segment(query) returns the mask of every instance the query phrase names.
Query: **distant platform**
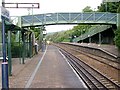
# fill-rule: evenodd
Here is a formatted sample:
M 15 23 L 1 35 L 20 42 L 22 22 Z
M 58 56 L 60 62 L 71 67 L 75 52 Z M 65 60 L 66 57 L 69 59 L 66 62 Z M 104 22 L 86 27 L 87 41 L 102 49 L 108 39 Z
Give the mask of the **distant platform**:
M 100 44 L 95 44 L 95 43 L 73 43 L 73 44 L 80 45 L 80 46 L 91 47 L 91 48 L 97 48 L 97 49 L 100 49 L 111 54 L 115 55 L 115 56 L 118 56 L 118 54 L 119 52 L 118 52 L 118 48 L 115 45 L 107 45 L 107 44 L 102 44 L 100 45 Z M 71 43 L 72 44 L 72 43 Z

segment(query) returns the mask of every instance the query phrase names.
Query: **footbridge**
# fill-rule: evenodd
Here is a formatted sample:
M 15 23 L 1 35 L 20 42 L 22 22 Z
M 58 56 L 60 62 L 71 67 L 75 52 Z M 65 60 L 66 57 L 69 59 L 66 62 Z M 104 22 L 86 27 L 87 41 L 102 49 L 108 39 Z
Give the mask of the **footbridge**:
M 68 13 L 49 13 L 43 14 L 31 15 L 23 16 L 19 17 L 19 26 L 23 27 L 27 27 L 34 26 L 34 27 L 44 25 L 49 25 L 64 24 L 98 24 L 107 25 L 105 24 L 110 25 L 117 24 L 117 15 L 116 13 L 102 12 L 90 12 L 76 13 L 78 12 L 74 13 L 70 13 L 70 12 Z

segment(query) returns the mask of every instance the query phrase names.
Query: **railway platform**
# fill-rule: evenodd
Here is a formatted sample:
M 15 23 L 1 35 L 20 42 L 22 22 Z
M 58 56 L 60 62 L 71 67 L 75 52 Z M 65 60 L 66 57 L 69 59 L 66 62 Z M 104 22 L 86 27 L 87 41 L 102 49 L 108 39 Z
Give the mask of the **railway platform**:
M 115 45 L 111 45 L 101 44 L 101 45 L 93 43 L 72 43 L 80 46 L 88 47 L 95 48 L 105 51 L 103 52 L 105 52 L 109 53 L 113 55 L 118 56 L 118 52 L 119 54 L 118 49 Z
M 26 59 L 25 62 L 25 64 L 20 64 L 20 60 L 18 59 L 14 59 L 13 62 L 12 76 L 9 77 L 9 87 L 12 88 L 82 88 L 87 89 L 87 88 L 83 81 L 79 78 L 75 72 L 71 67 L 67 61 L 67 60 L 64 56 L 59 50 L 57 47 L 50 45 L 49 44 L 46 48 L 45 52 L 41 52 L 41 51 L 36 55 L 30 59 Z M 1 87 L 1 82 L 0 84 L 0 89 Z M 0 69 L 1 71 L 1 66 Z M 0 77 L 1 79 L 1 75 Z

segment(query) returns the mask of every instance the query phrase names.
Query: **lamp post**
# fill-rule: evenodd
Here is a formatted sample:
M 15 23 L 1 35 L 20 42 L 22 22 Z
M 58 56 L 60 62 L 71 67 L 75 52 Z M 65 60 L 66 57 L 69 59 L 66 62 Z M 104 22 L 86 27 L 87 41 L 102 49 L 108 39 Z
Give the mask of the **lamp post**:
M 80 35 L 81 39 L 82 40 L 82 29 L 80 30 L 81 34 Z M 83 42 L 81 41 L 81 43 Z
M 42 52 L 44 52 L 44 50 L 46 47 L 46 42 L 45 35 L 47 34 L 46 30 L 44 26 L 42 26 L 43 34 L 42 47 Z
M 34 20 L 33 13 L 33 9 L 34 5 L 32 3 L 32 26 L 34 24 Z
M 107 2 L 109 2 L 109 0 L 103 0 L 102 3 L 105 4 L 105 12 L 107 12 Z
M 30 8 L 26 9 L 28 10 L 28 15 L 30 15 Z

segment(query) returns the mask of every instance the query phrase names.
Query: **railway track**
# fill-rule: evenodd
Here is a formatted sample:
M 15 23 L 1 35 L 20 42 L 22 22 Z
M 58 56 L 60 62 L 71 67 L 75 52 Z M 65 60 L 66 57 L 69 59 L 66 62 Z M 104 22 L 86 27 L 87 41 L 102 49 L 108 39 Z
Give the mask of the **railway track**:
M 81 47 L 82 47 L 82 46 L 71 44 L 61 44 L 59 45 L 63 45 L 63 46 L 76 51 L 85 55 L 90 56 L 90 55 L 98 57 L 105 59 L 107 59 L 107 60 L 112 62 L 119 63 L 120 65 L 120 61 L 117 60 L 117 56 L 111 54 L 106 52 L 107 53 L 105 53 L 101 55 L 99 51 L 99 54 L 97 53 L 96 55 L 95 51 L 98 51 L 98 50 L 102 52 L 105 50 L 103 50 L 94 48 L 86 47 L 87 48 L 83 50 Z M 91 51 L 86 49 L 88 48 L 89 49 L 93 49 L 92 52 L 89 52 Z M 94 53 L 93 54 L 93 52 L 94 52 Z
M 116 69 L 119 69 L 120 71 L 120 67 L 118 67 L 120 64 L 120 62 L 116 60 L 111 59 L 106 57 L 104 57 L 97 55 L 90 54 L 76 49 L 70 47 L 66 47 L 68 49 L 72 51 L 76 51 L 75 52 L 86 56 L 93 59 L 105 64 L 110 66 Z M 65 46 L 63 47 L 65 48 Z
M 108 57 L 108 60 L 107 57 L 105 58 L 100 57 L 86 52 L 83 52 L 76 47 L 73 46 L 75 45 L 67 45 L 61 44 L 63 45 L 59 44 L 53 44 L 60 48 L 70 53 L 75 56 L 81 60 L 85 63 L 94 68 L 100 72 L 105 76 L 112 80 L 114 82 L 118 84 L 120 84 L 119 73 L 120 75 L 120 69 L 119 65 L 120 65 L 118 62 L 111 60 L 110 61 Z
M 78 74 L 82 79 L 90 90 L 94 90 L 92 89 L 97 90 L 95 89 L 100 90 L 100 89 L 107 90 L 118 90 L 120 89 L 120 85 L 119 84 L 114 82 L 110 79 L 102 74 L 98 71 L 93 68 L 87 64 L 85 63 L 81 60 L 75 56 L 70 53 L 67 52 L 67 51 L 60 49 L 61 52 L 66 56 L 68 61 L 73 68 Z

